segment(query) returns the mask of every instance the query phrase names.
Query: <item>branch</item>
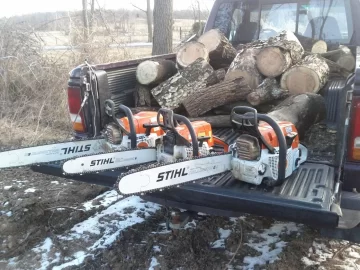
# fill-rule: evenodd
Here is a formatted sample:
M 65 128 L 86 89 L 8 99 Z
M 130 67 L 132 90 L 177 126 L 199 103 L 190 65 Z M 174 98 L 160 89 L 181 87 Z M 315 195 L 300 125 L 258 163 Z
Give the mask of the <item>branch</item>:
M 131 3 L 132 6 L 146 13 L 147 13 L 147 11 Z

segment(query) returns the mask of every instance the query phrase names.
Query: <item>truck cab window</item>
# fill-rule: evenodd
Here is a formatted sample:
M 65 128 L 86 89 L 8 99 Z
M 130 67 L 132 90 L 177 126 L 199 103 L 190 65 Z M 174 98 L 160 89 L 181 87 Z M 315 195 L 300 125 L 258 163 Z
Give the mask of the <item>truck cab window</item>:
M 253 41 L 258 39 L 265 40 L 276 35 L 284 30 L 290 31 L 303 36 L 316 39 L 321 39 L 329 43 L 334 43 L 349 44 L 353 35 L 353 25 L 350 0 L 310 0 L 298 1 L 290 0 L 279 4 L 279 1 L 266 1 L 266 3 L 259 5 L 259 0 L 252 0 L 234 1 L 229 0 L 229 2 L 224 2 L 218 7 L 213 28 L 217 28 L 221 30 L 235 46 Z
M 259 39 L 265 40 L 273 36 L 275 36 L 279 33 L 284 30 L 295 32 L 296 28 L 296 21 L 297 3 L 286 3 L 284 4 L 278 4 L 262 5 L 261 13 Z

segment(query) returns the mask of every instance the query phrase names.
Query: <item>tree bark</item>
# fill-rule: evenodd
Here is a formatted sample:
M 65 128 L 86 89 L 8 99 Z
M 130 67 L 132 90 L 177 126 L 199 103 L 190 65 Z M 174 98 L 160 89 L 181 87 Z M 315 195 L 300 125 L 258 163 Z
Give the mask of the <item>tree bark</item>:
M 199 58 L 202 58 L 209 62 L 209 54 L 204 44 L 201 43 L 196 41 L 192 41 L 184 44 L 179 50 L 176 55 L 176 59 L 178 67 L 179 68 L 185 68 Z
M 305 57 L 302 61 L 293 66 L 285 72 L 282 76 L 280 85 L 282 89 L 289 90 L 290 94 L 299 94 L 308 92 L 311 93 L 316 93 L 324 86 L 328 79 L 329 73 L 329 67 L 326 62 L 319 57 L 315 55 L 310 55 Z
M 314 53 L 323 53 L 327 52 L 328 49 L 327 44 L 325 41 L 321 40 L 319 40 L 307 37 L 297 34 L 295 34 L 298 39 L 302 45 L 305 51 L 311 52 Z
M 147 0 L 147 7 L 146 12 L 147 18 L 148 34 L 148 42 L 153 42 L 153 38 L 152 25 L 152 15 L 151 4 L 150 0 Z
M 252 89 L 256 89 L 262 80 L 262 76 L 259 72 L 256 67 L 256 57 L 260 50 L 260 48 L 254 47 L 245 47 L 239 51 L 229 68 L 225 77 L 225 80 L 231 80 L 239 78 L 243 78 L 245 83 Z
M 167 54 L 172 52 L 172 41 L 173 33 L 172 29 L 173 23 L 173 0 L 154 0 L 154 9 L 153 13 L 154 23 L 153 44 L 152 51 L 152 55 L 156 55 Z
M 89 38 L 89 24 L 87 10 L 87 0 L 82 0 L 82 8 L 83 26 L 83 33 L 85 42 L 87 42 Z
M 166 60 L 158 61 L 147 60 L 139 64 L 136 71 L 136 77 L 138 82 L 143 85 L 156 85 L 168 79 L 174 75 L 178 72 L 174 62 L 170 60 Z
M 152 97 L 150 92 L 151 88 L 148 86 L 137 83 L 135 87 L 134 95 L 135 105 L 137 107 L 150 107 L 153 105 L 152 102 Z
M 230 119 L 230 115 L 218 115 L 214 116 L 205 116 L 197 118 L 189 118 L 190 121 L 205 121 L 211 124 L 212 128 L 230 128 L 231 126 Z
M 198 42 L 204 44 L 207 49 L 209 53 L 210 60 L 210 64 L 216 69 L 224 66 L 229 66 L 234 59 L 237 53 L 235 49 L 223 33 L 218 29 L 213 29 L 208 31 L 199 37 Z
M 324 98 L 320 95 L 311 93 L 307 93 L 303 94 L 295 95 L 289 97 L 277 106 L 270 112 L 266 115 L 277 121 L 288 121 L 294 124 L 298 131 L 300 139 L 302 139 L 307 131 L 312 125 L 321 121 L 326 118 L 326 109 L 325 102 Z
M 188 113 L 191 117 L 195 117 L 204 114 L 212 109 L 228 103 L 237 102 L 235 101 L 245 100 L 248 94 L 252 91 L 246 84 L 243 79 L 239 78 L 231 81 L 224 81 L 209 87 L 203 88 L 198 90 L 182 102 L 183 105 Z
M 270 38 L 268 42 L 270 44 L 263 48 L 256 57 L 256 66 L 261 74 L 267 77 L 274 78 L 280 76 L 284 72 L 292 65 L 300 61 L 305 51 L 299 41 L 293 33 L 288 31 L 283 31 L 277 36 Z
M 247 97 L 247 101 L 253 106 L 257 106 L 261 104 L 268 103 L 272 102 L 272 101 L 286 98 L 289 94 L 290 93 L 286 90 L 281 89 L 276 79 L 272 78 L 266 78 L 259 86 L 255 91 L 250 93 Z
M 193 63 L 176 74 L 166 81 L 151 90 L 152 94 L 157 101 L 161 107 L 166 107 L 170 109 L 175 109 L 179 107 L 184 100 L 198 90 L 206 86 L 206 80 L 214 71 L 208 62 L 200 58 Z
M 206 81 L 206 85 L 207 87 L 218 83 L 224 80 L 226 72 L 225 69 L 220 69 L 216 70 L 208 77 Z

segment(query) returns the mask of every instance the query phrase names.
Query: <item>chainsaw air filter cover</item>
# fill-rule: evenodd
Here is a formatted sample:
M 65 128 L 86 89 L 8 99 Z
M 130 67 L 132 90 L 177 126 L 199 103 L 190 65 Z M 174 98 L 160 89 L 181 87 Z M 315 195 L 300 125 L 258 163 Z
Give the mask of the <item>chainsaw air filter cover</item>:
M 123 139 L 123 133 L 120 129 L 119 127 L 114 124 L 111 123 L 106 126 L 105 133 L 106 138 L 109 143 L 119 145 L 117 144 L 121 144 Z
M 244 160 L 257 160 L 259 159 L 261 154 L 261 150 L 258 139 L 256 137 L 246 134 L 242 134 L 244 135 L 239 136 L 236 141 L 236 146 L 237 150 L 238 158 Z

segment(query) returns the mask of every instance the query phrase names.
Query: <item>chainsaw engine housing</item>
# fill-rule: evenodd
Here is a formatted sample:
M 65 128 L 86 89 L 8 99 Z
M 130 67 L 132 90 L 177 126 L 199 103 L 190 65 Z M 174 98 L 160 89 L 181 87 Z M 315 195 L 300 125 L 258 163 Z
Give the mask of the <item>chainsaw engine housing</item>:
M 279 143 L 275 133 L 271 126 L 263 122 L 259 124 L 258 129 L 263 137 L 275 150 L 272 154 L 260 140 L 254 136 L 247 134 L 243 134 L 238 137 L 234 145 L 232 150 L 235 156 L 232 161 L 232 172 L 235 178 L 246 182 L 258 185 L 266 178 L 277 180 L 278 176 L 279 156 Z M 289 122 L 278 122 L 279 125 L 286 139 L 287 144 L 286 166 L 285 177 L 289 177 L 299 166 L 299 165 L 307 160 L 307 150 L 304 146 L 300 144 L 295 126 Z

